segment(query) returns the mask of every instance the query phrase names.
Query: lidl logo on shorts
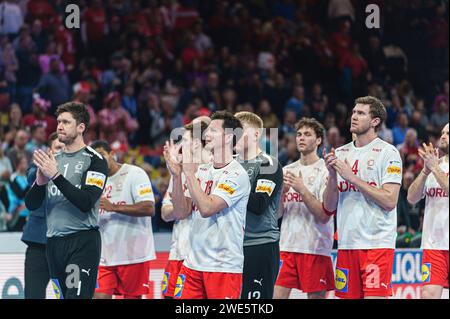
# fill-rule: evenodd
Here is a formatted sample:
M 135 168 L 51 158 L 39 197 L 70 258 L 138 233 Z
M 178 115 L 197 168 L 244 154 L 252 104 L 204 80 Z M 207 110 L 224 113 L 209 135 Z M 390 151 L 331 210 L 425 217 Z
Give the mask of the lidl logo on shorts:
M 163 277 L 162 286 L 162 292 L 163 294 L 167 293 L 169 280 L 170 276 L 170 273 L 169 272 L 165 272 Z
M 151 184 L 145 183 L 146 184 L 141 184 L 137 186 L 138 194 L 139 196 L 143 196 L 148 195 L 152 193 L 152 189 Z
M 336 268 L 335 281 L 335 286 L 337 291 L 345 293 L 348 292 L 348 269 L 340 268 Z
M 431 274 L 431 264 L 429 263 L 424 263 L 421 268 L 422 272 L 422 282 L 424 283 L 428 283 L 430 282 Z
M 56 299 L 64 299 L 60 285 L 58 279 L 51 279 L 52 286 L 56 297 Z
M 230 186 L 223 183 L 222 183 L 218 185 L 218 189 L 220 189 L 226 192 L 231 195 L 235 192 L 235 189 Z
M 184 287 L 185 279 L 185 275 L 180 274 L 177 279 L 177 282 L 175 288 L 174 294 L 174 298 L 181 298 L 182 292 Z
M 92 171 L 88 171 L 87 173 L 86 180 L 86 185 L 90 185 L 100 187 L 98 188 L 103 189 L 106 180 L 106 176 L 104 174 L 97 172 Z

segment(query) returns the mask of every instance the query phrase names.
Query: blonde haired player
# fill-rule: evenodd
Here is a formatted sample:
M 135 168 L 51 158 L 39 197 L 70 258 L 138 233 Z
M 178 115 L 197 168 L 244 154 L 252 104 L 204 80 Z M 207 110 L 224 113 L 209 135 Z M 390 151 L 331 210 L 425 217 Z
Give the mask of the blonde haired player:
M 369 96 L 356 99 L 351 118 L 350 132 L 356 135 L 355 141 L 323 155 L 329 172 L 328 183 L 324 193 L 324 210 L 331 215 L 337 212 L 338 252 L 335 278 L 336 296 L 342 298 L 386 298 L 392 295 L 391 280 L 396 236 L 397 218 L 396 208 L 402 179 L 402 162 L 398 149 L 378 138 L 377 133 L 386 117 L 385 106 L 376 98 Z
M 279 215 L 283 215 L 280 244 L 281 256 L 281 269 L 276 283 L 274 298 L 281 299 L 288 299 L 292 288 L 296 288 L 308 294 L 308 299 L 318 299 L 325 298 L 327 291 L 334 289 L 333 267 L 331 257 L 331 252 L 333 241 L 333 219 L 324 212 L 322 206 L 322 199 L 327 181 L 328 173 L 324 160 L 317 155 L 317 149 L 322 144 L 324 137 L 324 127 L 316 120 L 312 118 L 303 118 L 296 125 L 297 132 L 296 141 L 300 156 L 299 160 L 284 167 L 284 190 L 283 199 L 279 206 Z
M 430 143 L 419 150 L 419 154 L 424 160 L 425 166 L 416 179 L 411 185 L 408 190 L 408 200 L 411 204 L 415 204 L 425 197 L 426 199 L 421 248 L 423 249 L 422 262 L 422 279 L 423 283 L 422 294 L 422 298 L 427 299 L 434 299 L 441 298 L 443 289 L 449 287 L 449 200 L 448 196 L 449 192 L 449 124 L 446 124 L 442 131 L 442 133 L 439 143 L 439 148 L 444 155 L 443 157 L 439 158 L 439 152 Z
M 149 281 L 150 261 L 156 259 L 151 219 L 154 214 L 154 205 L 155 201 L 151 183 L 149 178 L 143 169 L 134 165 L 117 163 L 114 157 L 114 152 L 106 141 L 95 141 L 90 145 L 108 161 L 109 174 L 100 203 L 99 223 L 102 240 L 102 246 L 97 288 L 95 294 L 95 299 L 111 299 L 113 295 L 121 295 L 125 299 L 140 299 L 144 295 L 149 293 Z
M 177 281 L 179 272 L 186 257 L 190 249 L 189 239 L 192 217 L 192 200 L 188 191 L 185 176 L 182 172 L 181 162 L 179 153 L 183 144 L 201 151 L 201 161 L 207 164 L 210 160 L 210 153 L 203 148 L 198 146 L 204 145 L 203 134 L 210 120 L 207 116 L 194 119 L 192 123 L 185 126 L 185 132 L 182 137 L 182 141 L 176 145 L 171 141 L 166 143 L 164 150 L 164 155 L 168 169 L 171 175 L 169 186 L 164 197 L 161 210 L 162 219 L 166 221 L 174 221 L 169 259 L 164 272 L 162 291 L 164 298 L 169 299 L 173 298 L 176 292 Z

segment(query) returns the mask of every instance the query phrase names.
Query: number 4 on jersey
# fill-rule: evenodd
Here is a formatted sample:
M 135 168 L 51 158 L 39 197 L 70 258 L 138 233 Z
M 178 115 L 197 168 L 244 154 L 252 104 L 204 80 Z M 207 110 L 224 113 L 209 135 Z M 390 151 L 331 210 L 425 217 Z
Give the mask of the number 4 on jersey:
M 352 167 L 353 174 L 356 175 L 357 175 L 358 171 L 358 164 L 359 160 L 356 160 Z

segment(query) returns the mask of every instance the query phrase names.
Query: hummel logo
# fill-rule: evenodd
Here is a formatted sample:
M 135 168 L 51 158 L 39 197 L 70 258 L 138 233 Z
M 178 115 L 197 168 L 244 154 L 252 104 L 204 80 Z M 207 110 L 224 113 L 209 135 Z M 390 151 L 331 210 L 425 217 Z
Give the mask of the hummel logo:
M 258 283 L 261 287 L 262 285 L 263 278 L 259 280 L 259 281 L 255 279 L 254 278 L 254 283 Z
M 85 272 L 89 277 L 90 275 L 90 270 L 92 269 L 84 270 L 86 269 L 82 269 L 82 272 Z
M 320 283 L 324 285 L 328 284 L 327 283 L 325 279 L 320 279 Z
M 381 283 L 381 287 L 382 286 L 387 289 L 387 285 L 383 283 Z
M 148 288 L 150 286 L 147 284 L 143 284 L 143 286 Z

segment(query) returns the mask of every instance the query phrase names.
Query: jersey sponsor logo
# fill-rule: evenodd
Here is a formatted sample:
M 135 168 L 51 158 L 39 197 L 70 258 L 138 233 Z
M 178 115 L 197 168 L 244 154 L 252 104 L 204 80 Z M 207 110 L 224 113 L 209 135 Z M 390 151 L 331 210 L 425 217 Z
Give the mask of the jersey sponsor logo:
M 151 194 L 153 191 L 150 183 L 145 183 L 137 186 L 137 192 L 139 196 L 143 196 Z
M 431 263 L 424 263 L 421 268 L 422 272 L 422 282 L 425 283 L 429 283 L 431 278 Z
M 401 168 L 396 166 L 389 166 L 387 169 L 387 173 L 390 174 L 397 174 L 397 175 L 401 174 Z
M 184 288 L 185 278 L 186 278 L 185 275 L 181 274 L 178 275 L 176 286 L 175 284 L 174 298 L 181 298 L 183 289 Z
M 373 148 L 372 151 L 375 152 L 380 152 L 383 150 L 380 148 Z
M 441 198 L 448 197 L 448 194 L 446 193 L 444 189 L 440 188 L 428 188 L 425 193 L 426 193 L 426 196 L 431 197 L 439 197 Z
M 83 152 L 82 155 L 89 156 L 90 157 L 92 157 L 95 156 L 86 152 Z
M 347 152 L 350 150 L 345 148 L 343 149 L 339 149 L 335 151 L 337 152 Z
M 165 294 L 167 293 L 168 288 L 169 284 L 170 274 L 169 272 L 165 272 L 163 277 L 162 286 L 161 285 L 162 289 L 162 293 Z
M 356 187 L 354 184 L 350 183 L 347 181 L 342 181 L 338 184 L 338 188 L 339 192 L 360 192 Z M 377 187 L 377 183 L 375 182 L 367 182 L 370 186 Z
M 287 192 L 284 196 L 284 202 L 296 202 L 300 203 L 304 201 L 303 200 L 300 194 L 296 192 Z
M 89 171 L 87 172 L 86 181 L 86 185 L 92 186 L 96 186 L 103 190 L 104 184 L 105 186 L 106 177 L 104 174 L 97 172 L 93 171 Z
M 264 179 L 259 179 L 257 182 L 256 188 L 255 191 L 257 193 L 266 193 L 270 196 L 271 196 L 276 186 L 276 185 L 273 181 Z
M 373 165 L 374 167 L 375 162 L 374 159 L 370 159 L 369 161 L 368 159 L 367 165 L 367 169 L 370 170 L 374 170 Z
M 335 286 L 337 291 L 344 293 L 348 292 L 348 273 L 349 273 L 348 269 L 340 268 L 337 267 L 336 269 L 335 280 Z
M 233 195 L 236 190 L 231 186 L 224 183 L 220 183 L 217 187 L 219 190 L 223 190 L 224 191 L 230 195 Z
M 52 286 L 55 294 L 56 299 L 64 299 L 62 292 L 61 287 L 59 283 L 58 279 L 51 279 Z
M 391 160 L 390 162 L 389 160 L 389 164 L 387 169 L 387 173 L 390 174 L 401 174 L 401 167 L 402 165 L 400 161 L 395 160 Z

